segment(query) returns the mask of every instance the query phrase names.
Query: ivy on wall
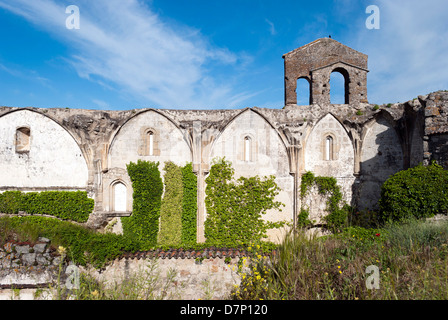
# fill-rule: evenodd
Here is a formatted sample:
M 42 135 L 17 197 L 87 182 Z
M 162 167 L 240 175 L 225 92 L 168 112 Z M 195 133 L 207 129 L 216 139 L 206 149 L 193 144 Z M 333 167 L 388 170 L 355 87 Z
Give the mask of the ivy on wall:
M 138 242 L 145 249 L 158 245 L 174 247 L 195 244 L 197 229 L 196 223 L 197 209 L 197 178 L 193 172 L 191 163 L 181 167 L 171 162 L 166 162 L 164 169 L 164 179 L 163 183 L 158 167 L 159 163 L 138 160 L 137 164 L 131 162 L 127 167 L 134 191 L 133 198 L 133 212 L 131 216 L 122 218 L 124 235 Z
M 263 220 L 262 216 L 270 209 L 276 209 L 281 211 L 280 207 L 285 205 L 274 200 L 280 189 L 275 182 L 275 176 L 265 177 L 262 179 L 257 176 L 248 178 L 244 177 L 237 179 L 234 178 L 234 170 L 229 162 L 223 158 L 214 160 L 209 176 L 206 179 L 207 186 L 205 202 L 208 216 L 205 222 L 205 235 L 207 242 L 212 244 L 216 243 L 230 245 L 239 245 L 259 241 L 267 237 L 267 230 L 273 228 L 277 228 L 283 225 L 283 223 L 275 223 Z
M 158 236 L 158 245 L 178 245 L 181 243 L 182 223 L 182 212 L 183 192 L 182 169 L 172 162 L 166 162 L 164 169 L 165 173 L 164 178 L 164 182 L 165 188 L 160 211 L 160 230 Z
M 182 205 L 182 225 L 181 240 L 183 244 L 192 244 L 196 243 L 197 237 L 197 178 L 193 171 L 192 164 L 188 163 L 181 169 L 182 173 L 183 194 Z
M 335 178 L 333 177 L 328 177 L 316 176 L 311 172 L 306 172 L 302 177 L 301 181 L 300 192 L 301 199 L 304 199 L 312 185 L 316 185 L 318 189 L 319 194 L 328 196 L 327 201 L 327 211 L 330 213 L 324 217 L 327 229 L 334 230 L 340 228 L 346 223 L 348 214 L 350 208 L 347 204 L 341 207 L 342 199 L 342 194 Z M 298 218 L 298 225 L 302 227 L 312 226 L 313 222 L 309 220 L 309 209 L 302 206 Z
M 132 182 L 133 192 L 133 211 L 131 217 L 122 217 L 123 230 L 123 234 L 133 240 L 139 243 L 143 249 L 152 247 L 156 245 L 159 228 L 159 222 L 161 201 L 163 190 L 163 184 L 158 166 L 160 162 L 151 162 L 139 160 L 136 164 L 132 162 L 127 165 L 128 174 Z
M 4 213 L 15 214 L 21 211 L 31 214 L 40 214 L 51 215 L 64 220 L 69 220 L 82 223 L 87 221 L 94 207 L 94 200 L 89 198 L 86 191 L 53 191 L 35 192 L 23 193 L 19 191 L 6 191 L 0 195 L 0 212 Z

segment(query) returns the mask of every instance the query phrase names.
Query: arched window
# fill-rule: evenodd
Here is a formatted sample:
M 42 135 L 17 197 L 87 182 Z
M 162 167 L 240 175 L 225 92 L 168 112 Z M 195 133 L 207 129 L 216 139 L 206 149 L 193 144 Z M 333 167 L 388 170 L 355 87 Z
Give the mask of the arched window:
M 148 154 L 149 156 L 153 156 L 154 154 L 154 132 L 150 130 L 147 133 L 147 138 Z
M 310 105 L 312 104 L 311 93 L 311 87 L 310 80 L 307 78 L 302 77 L 297 80 L 296 92 L 297 96 L 297 105 Z
M 143 128 L 141 129 L 140 138 L 141 140 L 140 145 L 138 150 L 138 154 L 142 156 L 160 156 L 160 149 L 159 151 L 158 146 L 159 140 L 158 133 L 155 129 L 151 128 Z
M 349 104 L 349 77 L 348 73 L 345 69 L 341 68 L 337 68 L 333 70 L 330 76 L 330 100 L 332 104 Z
M 21 127 L 16 130 L 16 138 L 15 136 L 16 141 L 15 142 L 16 152 L 21 153 L 29 152 L 30 150 L 30 145 L 31 135 L 30 128 L 26 127 Z
M 126 186 L 122 183 L 118 182 L 113 185 L 113 211 L 120 212 L 126 212 L 127 210 L 127 190 Z
M 331 136 L 327 136 L 325 142 L 325 160 L 327 160 L 328 161 L 333 160 L 333 139 Z
M 244 161 L 248 162 L 251 161 L 251 138 L 247 136 L 244 139 Z

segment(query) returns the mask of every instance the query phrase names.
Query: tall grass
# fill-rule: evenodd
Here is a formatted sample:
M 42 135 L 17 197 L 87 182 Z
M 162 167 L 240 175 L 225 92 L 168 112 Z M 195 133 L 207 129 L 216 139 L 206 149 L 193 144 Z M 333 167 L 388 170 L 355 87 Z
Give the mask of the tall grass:
M 88 272 L 80 274 L 80 287 L 77 289 L 68 290 L 61 284 L 58 285 L 58 290 L 62 290 L 63 294 L 58 297 L 59 299 L 90 300 L 160 300 L 179 299 L 181 296 L 181 288 L 175 285 L 177 274 L 176 270 L 169 270 L 164 278 L 158 268 L 157 261 L 149 261 L 147 268 L 143 268 L 126 276 L 109 281 L 97 279 Z
M 262 286 L 243 281 L 232 297 L 239 299 L 301 299 L 305 300 L 338 299 L 350 300 L 367 299 L 448 299 L 448 222 L 436 223 L 417 221 L 410 221 L 403 224 L 392 224 L 380 229 L 349 228 L 343 233 L 323 238 L 309 238 L 303 233 L 289 234 L 269 261 L 255 261 L 249 270 L 265 270 L 259 282 Z M 368 289 L 366 283 L 370 274 L 365 271 L 370 264 L 379 268 L 379 289 Z

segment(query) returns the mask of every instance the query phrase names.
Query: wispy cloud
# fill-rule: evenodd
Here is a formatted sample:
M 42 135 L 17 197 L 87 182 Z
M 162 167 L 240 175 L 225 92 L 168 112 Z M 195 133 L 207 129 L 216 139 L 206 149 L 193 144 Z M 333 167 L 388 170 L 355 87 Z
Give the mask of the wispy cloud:
M 416 0 L 408 0 L 392 1 L 380 0 L 375 3 L 380 8 L 380 30 L 367 30 L 364 26 L 364 19 L 353 24 L 359 26 L 359 32 L 355 34 L 358 39 L 353 41 L 356 45 L 357 49 L 369 55 L 369 66 L 370 72 L 368 76 L 369 88 L 369 101 L 375 103 L 406 101 L 419 95 L 442 89 L 448 89 L 448 61 L 447 57 L 448 47 L 448 21 L 446 17 L 448 13 L 448 7 L 445 0 L 429 0 L 424 2 Z M 360 15 L 363 19 L 367 17 Z
M 127 94 L 134 95 L 151 106 L 174 107 L 195 107 L 200 108 L 218 104 L 233 107 L 252 96 L 252 93 L 238 91 L 233 83 L 213 74 L 214 69 L 225 66 L 231 70 L 248 61 L 229 50 L 211 45 L 199 31 L 187 26 L 168 24 L 141 1 L 102 0 L 90 1 L 84 0 L 75 2 L 80 9 L 81 24 L 79 30 L 67 30 L 64 23 L 68 16 L 65 12 L 65 7 L 55 0 L 0 0 L 0 7 L 21 16 L 60 39 L 71 49 L 71 55 L 65 58 L 75 69 L 80 77 L 99 83 Z
M 269 20 L 270 19 L 265 19 L 265 21 L 269 26 L 269 30 L 271 35 L 275 35 L 277 34 L 274 23 Z
M 0 62 L 0 71 L 1 71 L 5 72 L 14 77 L 36 82 L 46 87 L 51 88 L 50 80 L 46 78 L 39 75 L 37 71 L 25 69 L 19 66 L 8 66 Z

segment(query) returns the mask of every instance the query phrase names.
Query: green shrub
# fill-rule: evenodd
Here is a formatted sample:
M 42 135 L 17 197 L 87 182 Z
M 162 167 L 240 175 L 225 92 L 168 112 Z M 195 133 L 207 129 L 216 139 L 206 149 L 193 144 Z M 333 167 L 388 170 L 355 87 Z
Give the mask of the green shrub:
M 89 198 L 86 191 L 55 191 L 35 192 L 23 193 L 19 191 L 7 191 L 0 195 L 0 211 L 4 213 L 16 214 L 19 211 L 24 211 L 29 214 L 42 214 L 54 216 L 64 220 L 69 220 L 79 222 L 86 222 L 94 207 L 94 200 Z
M 410 169 L 401 171 L 390 177 L 383 185 L 381 189 L 381 197 L 379 202 L 380 212 L 380 217 L 382 221 L 390 220 L 395 221 L 412 218 L 419 218 L 430 217 L 442 213 L 446 214 L 448 209 L 448 172 L 434 162 L 428 166 L 419 165 Z
M 95 267 L 99 268 L 109 261 L 111 261 L 123 253 L 137 250 L 136 246 L 127 238 L 123 236 L 109 233 L 103 234 L 94 231 L 79 225 L 66 221 L 62 221 L 51 218 L 35 216 L 28 216 L 24 217 L 0 217 L 0 233 L 8 232 L 13 233 L 21 239 L 28 241 L 35 241 L 39 237 L 45 237 L 51 239 L 52 246 L 64 246 L 67 250 L 67 259 L 77 264 L 84 265 L 90 264 Z
M 192 169 L 192 165 L 193 164 L 189 163 L 182 168 L 183 195 L 182 204 L 182 230 L 181 235 L 183 244 L 192 244 L 196 243 L 197 235 L 197 178 Z
M 22 193 L 19 191 L 6 191 L 0 194 L 0 213 L 17 214 L 19 210 L 20 212 L 22 207 L 21 203 L 22 199 Z
M 166 162 L 164 169 L 165 172 L 164 179 L 165 188 L 160 211 L 160 230 L 158 236 L 158 244 L 163 245 L 177 245 L 181 243 L 182 223 L 182 206 L 183 194 L 182 171 L 180 167 L 171 162 Z
M 131 217 L 122 217 L 123 231 L 124 235 L 141 244 L 142 248 L 149 248 L 156 245 L 159 226 L 160 209 L 161 205 L 161 199 L 163 191 L 163 184 L 158 167 L 159 163 L 138 160 L 137 164 L 132 162 L 127 165 L 128 174 L 132 182 L 133 192 L 133 211 Z
M 270 209 L 279 209 L 283 204 L 274 200 L 280 189 L 274 181 L 276 177 L 272 176 L 261 179 L 257 176 L 248 178 L 242 177 L 236 180 L 234 178 L 234 171 L 230 163 L 224 159 L 217 159 L 211 167 L 210 173 L 206 180 L 207 185 L 205 202 L 208 216 L 205 222 L 205 236 L 208 243 L 223 243 L 227 245 L 250 244 L 248 243 L 259 241 L 267 237 L 266 233 L 268 229 L 280 227 L 281 223 L 275 223 L 264 221 L 261 217 Z

